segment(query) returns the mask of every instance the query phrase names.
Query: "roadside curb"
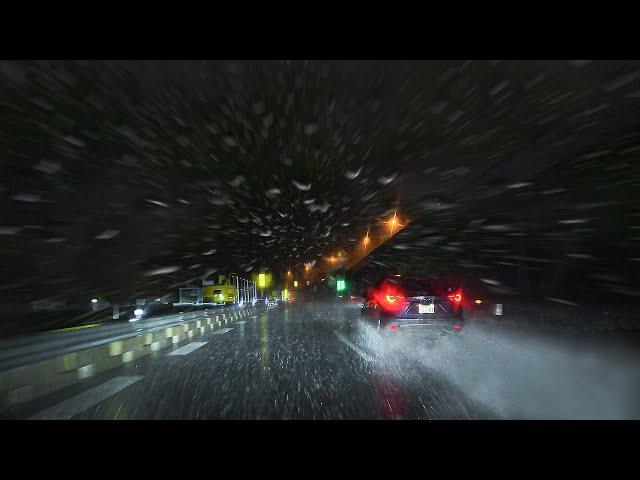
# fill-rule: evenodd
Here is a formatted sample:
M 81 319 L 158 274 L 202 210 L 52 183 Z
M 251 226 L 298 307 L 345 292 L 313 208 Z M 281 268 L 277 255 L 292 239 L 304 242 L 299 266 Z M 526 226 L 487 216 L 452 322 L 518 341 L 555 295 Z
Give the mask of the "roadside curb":
M 163 327 L 147 332 L 142 332 L 130 338 L 110 342 L 9 369 L 0 372 L 0 409 L 5 409 L 13 405 L 27 402 L 70 386 L 95 375 L 112 369 L 137 359 L 207 333 L 228 323 L 261 312 L 261 308 L 253 306 L 223 313 L 204 311 L 203 317 L 164 328 Z

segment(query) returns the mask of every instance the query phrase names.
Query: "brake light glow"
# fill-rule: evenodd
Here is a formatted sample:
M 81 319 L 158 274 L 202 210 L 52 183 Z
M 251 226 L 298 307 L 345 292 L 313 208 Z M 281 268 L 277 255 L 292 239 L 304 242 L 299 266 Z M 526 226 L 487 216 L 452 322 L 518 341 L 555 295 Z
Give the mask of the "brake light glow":
M 407 303 L 404 297 L 404 294 L 397 285 L 390 282 L 385 282 L 372 292 L 372 298 L 383 310 L 389 313 L 398 313 L 406 307 Z
M 463 292 L 459 291 L 452 294 L 448 295 L 447 299 L 456 303 L 461 303 L 462 301 L 462 293 Z

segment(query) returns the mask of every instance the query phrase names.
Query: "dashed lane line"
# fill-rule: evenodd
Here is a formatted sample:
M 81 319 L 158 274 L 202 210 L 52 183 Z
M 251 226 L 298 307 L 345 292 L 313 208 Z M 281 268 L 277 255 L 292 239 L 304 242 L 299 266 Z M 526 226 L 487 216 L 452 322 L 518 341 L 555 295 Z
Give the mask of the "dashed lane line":
M 114 395 L 142 379 L 144 376 L 118 376 L 100 385 L 61 402 L 31 417 L 30 420 L 67 420 Z
M 334 333 L 343 344 L 350 348 L 366 361 L 373 363 L 375 359 L 365 352 L 362 349 L 351 342 L 341 333 L 335 330 Z
M 169 355 L 186 355 L 203 346 L 208 342 L 192 342 L 171 352 L 167 354 Z
M 223 328 L 211 333 L 214 335 L 219 334 L 224 334 L 229 332 L 234 329 L 232 328 Z

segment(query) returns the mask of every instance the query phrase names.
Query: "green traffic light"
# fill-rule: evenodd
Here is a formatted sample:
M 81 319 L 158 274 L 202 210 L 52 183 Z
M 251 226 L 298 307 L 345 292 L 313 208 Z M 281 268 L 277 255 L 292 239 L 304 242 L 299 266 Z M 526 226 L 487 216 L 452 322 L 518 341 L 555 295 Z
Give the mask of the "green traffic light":
M 336 283 L 337 289 L 337 291 L 344 291 L 346 287 L 345 281 L 343 280 L 337 280 L 337 285 Z

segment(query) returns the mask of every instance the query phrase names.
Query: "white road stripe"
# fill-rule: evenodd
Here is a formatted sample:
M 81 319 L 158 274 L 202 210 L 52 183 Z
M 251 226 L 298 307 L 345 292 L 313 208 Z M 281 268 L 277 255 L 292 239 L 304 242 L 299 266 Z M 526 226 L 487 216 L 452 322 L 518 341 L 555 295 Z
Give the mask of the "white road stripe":
M 237 324 L 239 325 L 243 325 L 247 322 L 243 320 L 244 321 L 238 321 Z
M 30 420 L 67 420 L 123 390 L 129 386 L 141 380 L 144 376 L 130 376 L 128 377 L 116 377 L 98 386 L 74 396 L 31 417 Z
M 365 360 L 369 362 L 373 362 L 376 360 L 365 352 L 359 347 L 350 342 L 343 334 L 337 331 L 334 331 L 335 335 L 337 336 L 339 340 L 354 351 Z
M 186 355 L 199 348 L 205 345 L 208 342 L 192 342 L 188 344 L 169 353 L 167 354 L 170 355 Z
M 212 333 L 213 334 L 224 334 L 229 332 L 234 329 L 232 328 L 225 328 L 218 330 Z

